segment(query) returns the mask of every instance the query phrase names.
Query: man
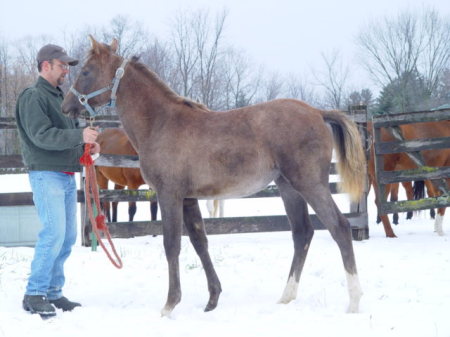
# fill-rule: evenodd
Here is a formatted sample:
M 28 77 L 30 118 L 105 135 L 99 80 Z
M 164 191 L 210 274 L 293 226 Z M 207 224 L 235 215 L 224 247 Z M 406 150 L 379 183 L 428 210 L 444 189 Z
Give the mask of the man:
M 78 60 L 68 56 L 64 49 L 55 45 L 47 44 L 38 51 L 37 58 L 39 76 L 35 85 L 24 90 L 19 97 L 16 106 L 16 118 L 21 144 L 23 160 L 29 172 L 29 179 L 33 194 L 33 198 L 42 227 L 37 240 L 29 278 L 23 301 L 23 308 L 27 311 L 45 316 L 56 316 L 55 307 L 69 312 L 81 304 L 68 300 L 61 292 L 65 281 L 64 264 L 71 252 L 72 247 L 76 240 L 77 228 L 76 219 L 77 191 L 74 173 L 81 170 L 79 160 L 83 152 L 83 144 L 87 143 L 91 144 L 91 154 L 99 153 L 100 147 L 95 141 L 98 135 L 97 129 L 90 128 L 78 129 L 78 122 L 63 115 L 60 110 L 63 99 L 63 92 L 58 86 L 62 85 L 69 71 L 69 67 L 78 64 Z

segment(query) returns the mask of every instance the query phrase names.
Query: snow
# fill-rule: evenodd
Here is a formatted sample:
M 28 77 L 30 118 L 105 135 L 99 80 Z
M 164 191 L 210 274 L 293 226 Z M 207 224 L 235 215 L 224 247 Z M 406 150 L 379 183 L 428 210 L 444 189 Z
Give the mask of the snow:
M 370 240 L 353 242 L 363 294 L 358 314 L 347 314 L 348 296 L 345 274 L 338 248 L 327 231 L 316 231 L 301 277 L 297 299 L 288 304 L 277 304 L 285 287 L 293 251 L 290 232 L 218 235 L 209 236 L 210 253 L 223 288 L 218 307 L 212 312 L 202 312 L 208 300 L 206 281 L 200 262 L 187 237 L 183 237 L 180 258 L 180 269 L 183 297 L 169 318 L 159 316 L 167 295 L 167 267 L 161 236 L 113 240 L 125 264 L 122 270 L 114 268 L 101 250 L 94 252 L 77 244 L 66 265 L 67 282 L 64 290 L 67 297 L 82 303 L 82 307 L 66 313 L 59 311 L 56 317 L 46 320 L 23 311 L 21 303 L 34 249 L 25 247 L 8 248 L 0 247 L 0 337 L 103 336 L 259 336 L 352 336 L 450 337 L 450 246 L 448 236 L 438 236 L 433 231 L 433 222 L 427 212 L 416 213 L 412 220 L 405 220 L 405 215 L 401 214 L 400 225 L 394 228 L 398 239 L 386 239 L 381 225 L 375 225 L 375 208 L 370 194 L 369 206 Z M 225 203 L 225 215 L 246 214 L 278 213 L 281 205 L 278 199 L 256 200 L 250 201 L 237 200 Z M 22 175 L 0 176 L 1 192 L 27 191 L 27 181 Z M 148 217 L 148 209 L 139 204 L 137 220 Z M 126 203 L 121 203 L 119 211 L 126 218 Z M 448 229 L 448 220 L 444 219 L 444 231 Z

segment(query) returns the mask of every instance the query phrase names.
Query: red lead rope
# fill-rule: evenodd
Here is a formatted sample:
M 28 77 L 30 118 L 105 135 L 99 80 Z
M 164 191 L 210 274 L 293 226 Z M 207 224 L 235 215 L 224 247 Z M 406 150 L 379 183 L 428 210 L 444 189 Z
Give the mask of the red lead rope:
M 85 196 L 88 214 L 93 230 L 100 245 L 103 249 L 111 262 L 114 266 L 120 269 L 123 265 L 121 259 L 117 253 L 107 226 L 105 222 L 105 217 L 101 210 L 100 206 L 99 193 L 93 161 L 90 154 L 91 144 L 85 144 L 85 149 L 84 153 L 80 159 L 80 163 L 86 167 L 85 188 Z M 102 231 L 110 244 L 110 245 L 116 259 L 115 261 L 105 246 L 100 235 Z M 92 206 L 91 195 L 93 196 L 97 211 L 98 211 L 98 215 L 94 219 L 94 215 Z

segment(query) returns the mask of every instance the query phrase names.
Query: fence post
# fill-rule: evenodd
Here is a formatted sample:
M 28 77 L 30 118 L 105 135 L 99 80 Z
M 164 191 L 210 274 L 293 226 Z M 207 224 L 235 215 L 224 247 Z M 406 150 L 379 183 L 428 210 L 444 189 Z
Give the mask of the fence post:
M 365 221 L 358 222 L 358 226 L 352 226 L 352 239 L 358 241 L 365 240 L 369 238 L 368 216 L 367 209 L 367 203 L 368 187 L 367 174 L 366 176 L 364 190 L 363 194 L 361 198 L 358 203 L 352 202 L 350 204 L 350 213 L 359 213 L 361 217 L 365 217 Z M 357 114 L 365 116 L 364 121 L 354 121 L 357 125 L 361 138 L 362 143 L 365 151 L 366 157 L 366 169 L 370 151 L 370 146 L 368 138 L 367 125 L 368 118 L 367 113 L 367 105 L 354 105 L 348 107 L 349 115 L 355 117 Z

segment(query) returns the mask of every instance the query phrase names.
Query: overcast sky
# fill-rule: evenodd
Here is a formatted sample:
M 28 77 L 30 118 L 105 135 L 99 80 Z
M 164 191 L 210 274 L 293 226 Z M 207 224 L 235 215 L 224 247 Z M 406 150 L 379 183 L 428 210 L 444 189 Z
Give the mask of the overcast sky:
M 278 71 L 283 74 L 292 73 L 301 75 L 308 74 L 312 68 L 319 68 L 322 64 L 321 53 L 328 53 L 335 49 L 339 49 L 353 70 L 351 77 L 355 86 L 363 86 L 367 79 L 360 76 L 356 59 L 351 56 L 355 54 L 355 39 L 358 33 L 366 23 L 407 10 L 420 11 L 426 6 L 437 9 L 441 15 L 450 17 L 450 0 L 378 0 L 374 1 L 358 0 L 257 0 L 89 0 L 68 1 L 42 0 L 3 0 L 0 6 L 0 36 L 10 41 L 28 36 L 35 36 L 43 34 L 57 36 L 63 29 L 70 32 L 80 30 L 88 26 L 104 26 L 117 15 L 124 15 L 133 21 L 141 22 L 152 34 L 162 37 L 170 30 L 170 20 L 177 10 L 193 10 L 204 8 L 215 14 L 225 8 L 228 12 L 226 27 L 226 39 L 232 45 L 245 51 L 254 62 L 265 66 L 267 70 Z

